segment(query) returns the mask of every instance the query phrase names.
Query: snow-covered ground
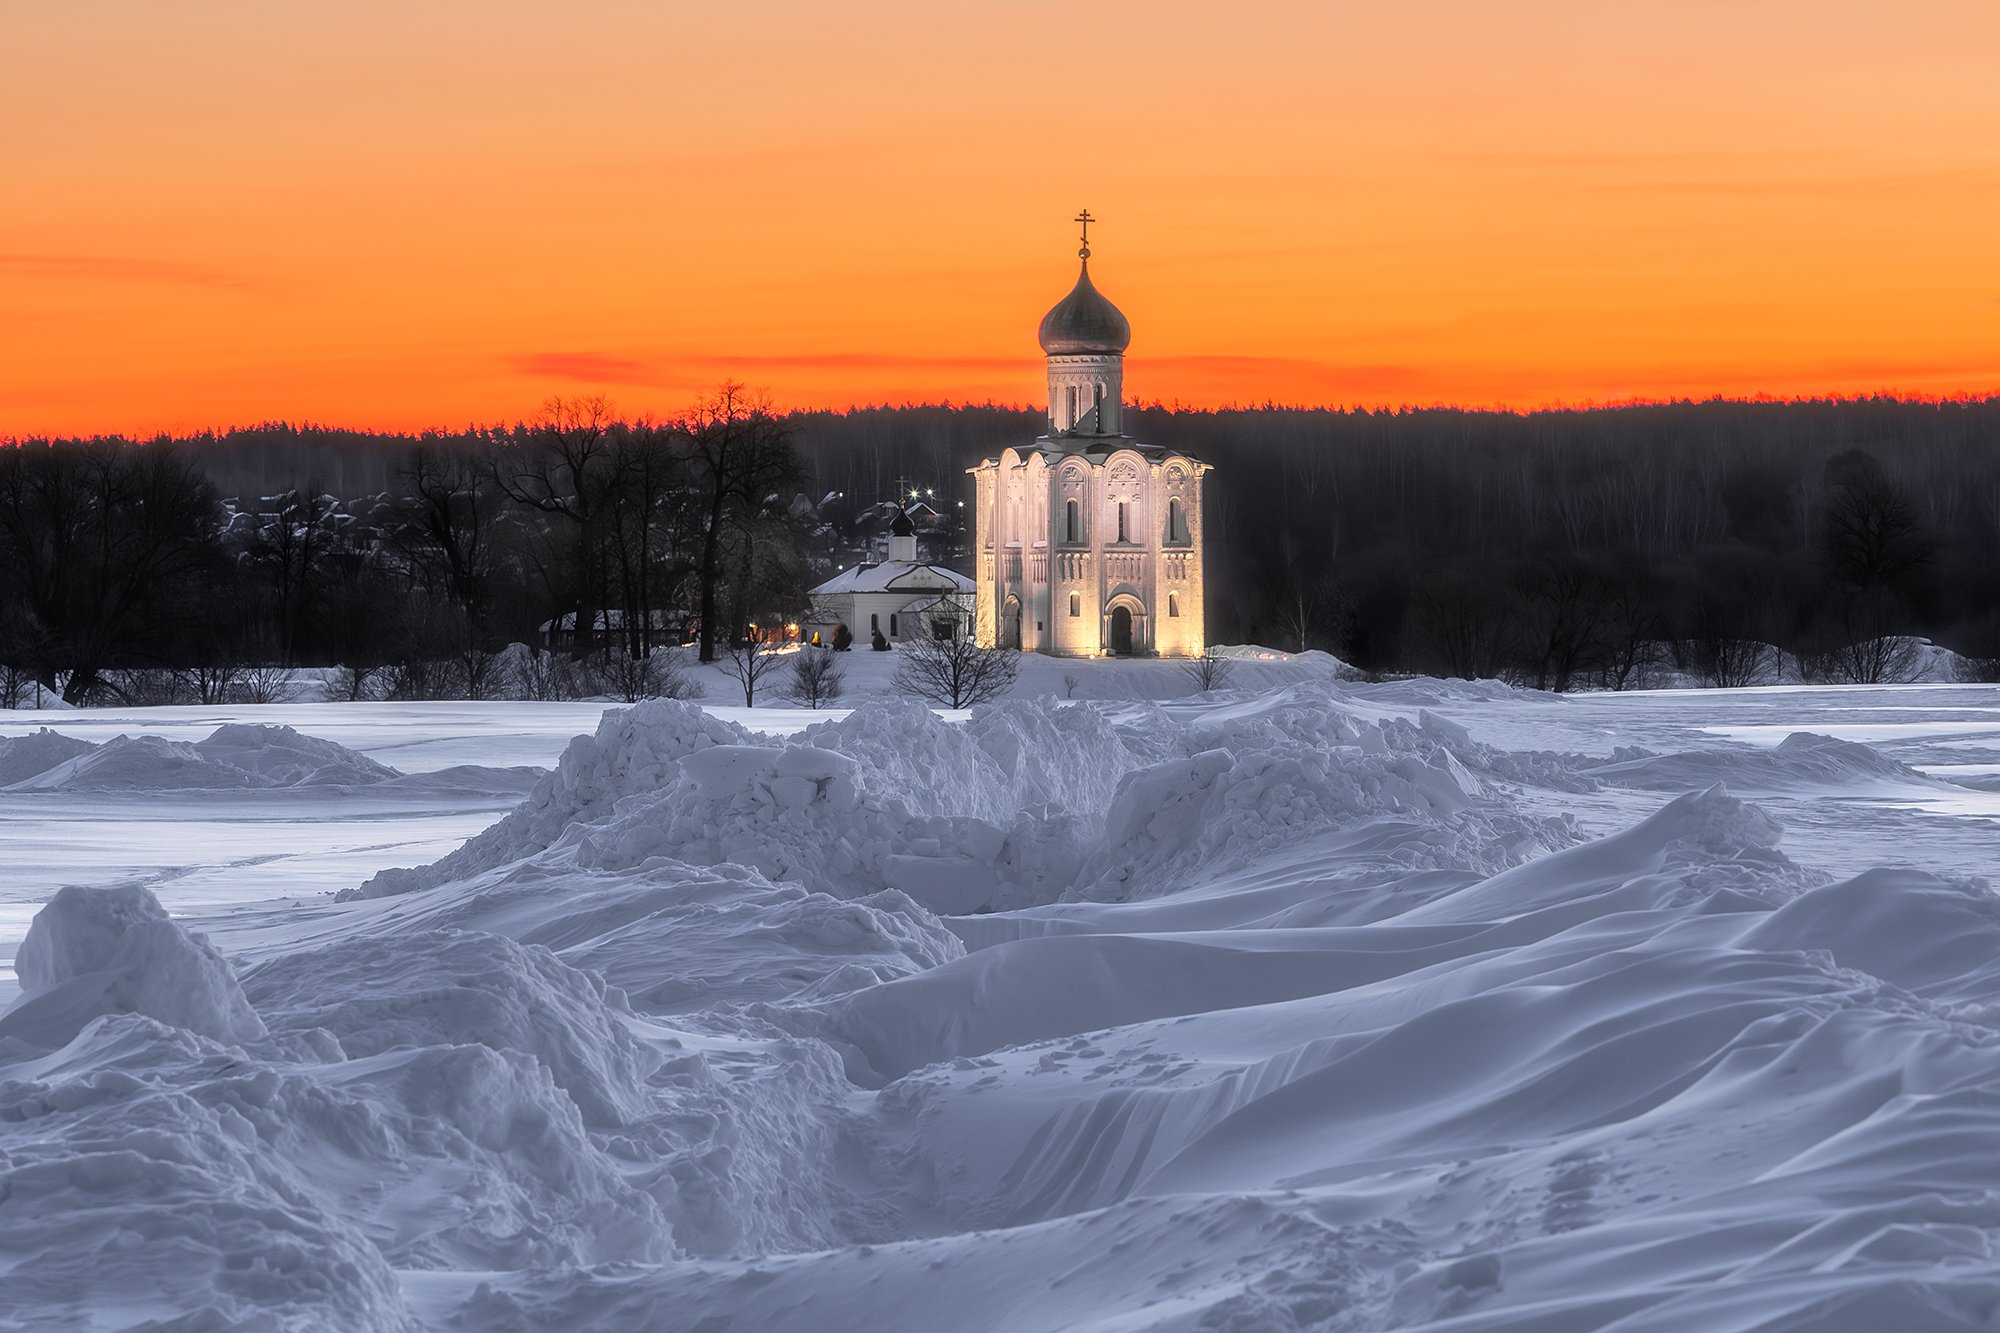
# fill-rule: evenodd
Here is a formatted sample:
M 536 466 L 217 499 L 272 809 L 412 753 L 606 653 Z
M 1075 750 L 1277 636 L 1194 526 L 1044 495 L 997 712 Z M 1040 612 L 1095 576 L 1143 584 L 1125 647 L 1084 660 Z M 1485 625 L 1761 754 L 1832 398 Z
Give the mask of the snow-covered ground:
M 19 948 L 21 995 L 0 1017 L 0 1328 L 371 1329 L 1933 1330 L 1990 1328 L 2000 1299 L 2000 905 L 1987 886 L 2000 836 L 2000 687 L 1951 686 L 1548 696 L 1465 682 L 1336 683 L 1317 663 L 1242 663 L 1233 689 L 1197 699 L 1168 664 L 1043 670 L 1011 701 L 945 719 L 860 680 L 853 711 L 529 704 L 331 705 L 0 715 L 0 954 Z

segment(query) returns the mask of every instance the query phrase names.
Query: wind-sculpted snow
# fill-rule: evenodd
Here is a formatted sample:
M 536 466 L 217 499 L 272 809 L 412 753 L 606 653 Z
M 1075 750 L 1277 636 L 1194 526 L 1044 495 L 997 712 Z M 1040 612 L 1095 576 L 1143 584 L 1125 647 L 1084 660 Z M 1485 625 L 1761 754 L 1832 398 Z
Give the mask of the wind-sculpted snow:
M 573 738 L 555 769 L 539 781 L 519 808 L 434 866 L 383 871 L 365 884 L 340 894 L 343 900 L 391 896 L 423 889 L 528 856 L 549 846 L 573 824 L 603 818 L 621 797 L 657 789 L 683 755 L 710 745 L 743 744 L 751 738 L 741 728 L 713 718 L 695 706 L 672 700 L 648 700 L 628 709 L 606 711 L 595 734 Z
M 113 1014 L 141 1014 L 221 1040 L 246 1040 L 264 1035 L 264 1026 L 247 1001 L 228 962 L 206 940 L 174 923 L 153 893 L 140 886 L 94 889 L 71 886 L 60 890 L 34 920 L 15 960 L 24 999 L 0 1017 L 0 1037 L 49 1046 L 62 1045 L 97 1017 Z
M 1505 686 L 1310 684 L 1173 705 L 1008 703 L 955 724 L 892 702 L 774 741 L 669 702 L 613 712 L 510 817 L 435 866 L 397 873 L 234 972 L 145 897 L 57 898 L 22 954 L 26 999 L 0 1021 L 0 1322 L 81 1327 L 90 1301 L 176 1327 L 569 1329 L 1366 1330 L 1866 1333 L 1988 1328 L 2000 1303 L 2000 905 L 1984 882 L 1892 867 L 1830 877 L 1763 806 L 1722 784 L 1818 793 L 1931 782 L 1872 748 L 1809 735 L 1764 752 L 1719 745 L 1605 759 L 1494 748 L 1431 708 L 1521 706 Z M 1583 807 L 1629 812 L 1615 832 L 1584 837 Z M 158 958 L 170 983 L 135 990 L 133 963 Z M 45 999 L 87 977 L 88 1004 Z
M 1775 747 L 1763 749 L 1740 746 L 1659 755 L 1640 753 L 1615 756 L 1613 762 L 1590 767 L 1590 775 L 1608 784 L 1678 792 L 1725 782 L 1734 790 L 1757 793 L 1819 790 L 1834 794 L 1884 786 L 1936 789 L 1947 785 L 1860 743 L 1802 732 L 1789 735 Z
M 92 742 L 64 735 L 47 728 L 42 728 L 26 736 L 0 738 L 0 789 L 22 782 L 96 749 Z
M 382 795 L 520 795 L 540 770 L 462 765 L 410 776 L 334 742 L 302 734 L 288 726 L 239 723 L 224 725 L 197 742 L 174 741 L 156 735 L 122 736 L 97 744 L 44 729 L 27 736 L 0 740 L 0 790 L 21 793 L 162 793 L 372 789 Z
M 275 959 L 250 973 L 245 989 L 259 1009 L 277 1015 L 280 1029 L 330 1031 L 350 1060 L 401 1048 L 474 1043 L 531 1056 L 573 1100 L 587 1125 L 613 1128 L 643 1113 L 646 1101 L 638 1092 L 662 1058 L 638 1042 L 620 1021 L 623 1004 L 614 1002 L 601 978 L 570 967 L 546 950 L 483 932 L 440 930 L 399 935 L 393 942 L 363 937 Z

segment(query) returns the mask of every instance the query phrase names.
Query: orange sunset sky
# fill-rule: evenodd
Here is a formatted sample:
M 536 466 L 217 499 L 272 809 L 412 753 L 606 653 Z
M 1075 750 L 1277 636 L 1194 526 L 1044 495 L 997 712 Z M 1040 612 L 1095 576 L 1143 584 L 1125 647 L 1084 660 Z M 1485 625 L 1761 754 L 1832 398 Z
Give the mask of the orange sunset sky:
M 934 400 L 1032 402 L 1041 388 L 1035 324 L 1074 279 L 1074 212 L 1093 210 L 1093 276 L 1134 323 L 1127 392 L 1141 401 L 1542 404 L 1721 394 L 1988 393 L 2000 384 L 2000 2 L 1973 0 L 1460 0 L 989 3 L 412 0 L 329 3 L 0 3 L 0 435 L 184 430 L 278 419 L 379 428 L 447 427 L 528 416 L 551 394 L 603 390 L 627 413 L 670 412 L 724 377 L 768 387 L 783 407 Z

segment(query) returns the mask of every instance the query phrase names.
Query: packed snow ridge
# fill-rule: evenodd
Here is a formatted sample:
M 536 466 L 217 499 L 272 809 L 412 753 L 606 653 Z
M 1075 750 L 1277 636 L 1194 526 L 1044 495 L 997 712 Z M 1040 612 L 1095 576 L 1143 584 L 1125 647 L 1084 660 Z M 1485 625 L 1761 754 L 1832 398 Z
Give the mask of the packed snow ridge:
M 209 736 L 197 742 L 174 741 L 155 735 L 121 736 L 97 744 L 44 728 L 23 737 L 0 737 L 0 792 L 171 792 L 269 789 L 378 787 L 385 791 L 442 791 L 517 792 L 526 790 L 539 774 L 537 770 L 460 766 L 412 777 L 337 743 L 302 734 L 291 727 L 239 723 L 220 726 Z
M 1838 781 L 1930 782 L 1864 746 L 1805 737 L 1759 757 L 1740 747 L 1605 759 L 1496 750 L 1426 711 L 1471 686 L 1416 682 L 1221 693 L 1191 705 L 1002 703 L 950 724 L 914 704 L 872 704 L 779 742 L 670 701 L 610 712 L 505 819 L 434 866 L 383 873 L 288 942 L 229 961 L 140 889 L 62 891 L 37 917 L 19 958 L 24 998 L 0 1020 L 0 1316 L 28 1327 L 630 1329 L 1584 1330 L 1981 1329 L 2000 1305 L 2000 908 L 1986 886 L 1887 867 L 1833 883 L 1784 854 L 1777 820 L 1712 779 L 1808 790 Z M 1650 816 L 1600 839 L 1555 810 L 1617 784 L 1660 793 Z M 37 736 L 47 773 L 87 758 Z

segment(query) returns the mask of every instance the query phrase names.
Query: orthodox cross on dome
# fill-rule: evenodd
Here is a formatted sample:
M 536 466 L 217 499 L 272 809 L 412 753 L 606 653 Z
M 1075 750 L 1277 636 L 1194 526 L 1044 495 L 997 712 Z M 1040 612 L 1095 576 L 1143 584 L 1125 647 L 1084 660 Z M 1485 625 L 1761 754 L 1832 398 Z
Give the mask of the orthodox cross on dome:
M 1087 209 L 1083 209 L 1073 220 L 1081 224 L 1081 245 L 1079 251 L 1080 258 L 1087 260 L 1091 253 L 1088 244 L 1088 225 L 1097 219 L 1093 218 Z

